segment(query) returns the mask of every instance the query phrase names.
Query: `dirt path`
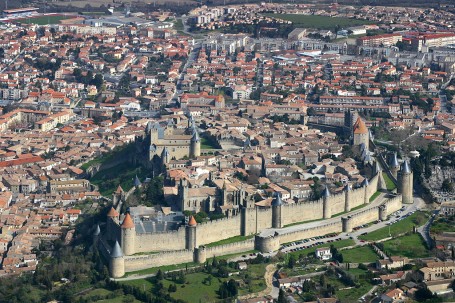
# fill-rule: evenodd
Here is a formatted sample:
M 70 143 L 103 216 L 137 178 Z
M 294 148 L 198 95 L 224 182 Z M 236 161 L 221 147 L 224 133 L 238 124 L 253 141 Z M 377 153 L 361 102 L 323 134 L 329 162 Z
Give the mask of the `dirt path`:
M 273 286 L 272 284 L 273 280 L 273 276 L 276 270 L 276 268 L 277 264 L 270 264 L 266 266 L 266 271 L 264 275 L 264 278 L 267 286 L 266 289 L 256 293 L 253 293 L 238 297 L 238 299 L 243 299 L 241 300 L 269 295 L 271 293 Z

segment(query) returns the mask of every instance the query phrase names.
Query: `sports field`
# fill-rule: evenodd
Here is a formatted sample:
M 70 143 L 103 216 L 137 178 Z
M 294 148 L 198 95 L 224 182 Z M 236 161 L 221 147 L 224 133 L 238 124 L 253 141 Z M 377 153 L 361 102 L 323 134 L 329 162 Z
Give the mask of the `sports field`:
M 18 22 L 28 24 L 46 25 L 51 24 L 59 24 L 59 21 L 65 19 L 74 18 L 75 16 L 54 15 L 49 15 L 51 16 L 43 16 L 26 18 L 18 19 L 11 20 L 11 22 Z
M 363 25 L 368 24 L 372 24 L 372 21 L 344 18 L 324 16 L 314 15 L 285 14 L 266 13 L 265 16 L 277 18 L 293 22 L 293 25 L 297 28 L 314 28 L 324 30 L 334 30 L 335 26 L 339 25 L 342 28 L 347 28 L 347 27 Z

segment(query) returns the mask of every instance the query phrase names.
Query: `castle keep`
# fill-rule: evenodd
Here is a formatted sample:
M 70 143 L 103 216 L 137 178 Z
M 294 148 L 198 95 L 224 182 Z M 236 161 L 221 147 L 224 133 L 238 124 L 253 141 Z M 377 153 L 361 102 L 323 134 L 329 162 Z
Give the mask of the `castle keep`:
M 402 203 L 412 203 L 412 173 L 408 163 L 404 162 L 399 172 L 399 195 L 392 195 L 386 198 L 376 199 L 370 203 L 370 199 L 381 187 L 382 171 L 378 170 L 370 180 L 365 179 L 361 187 L 353 188 L 346 186 L 343 192 L 334 195 L 326 187 L 320 200 L 296 203 L 283 203 L 280 193 L 275 194 L 270 208 L 257 207 L 243 192 L 239 195 L 239 211 L 229 217 L 199 224 L 191 216 L 187 224 L 175 230 L 156 232 L 138 232 L 138 224 L 128 212 L 121 219 L 119 214 L 113 207 L 108 214 L 105 231 L 99 241 L 100 250 L 110 258 L 110 273 L 113 278 L 124 276 L 125 272 L 140 270 L 146 268 L 186 262 L 204 262 L 207 258 L 257 249 L 263 252 L 275 251 L 284 243 L 331 233 L 344 232 L 351 232 L 354 227 L 380 219 L 384 220 L 390 214 L 401 208 Z M 245 241 L 210 247 L 204 247 L 207 244 L 240 235 L 244 236 L 255 235 L 255 237 Z M 286 228 L 286 225 L 324 218 L 318 226 L 299 230 Z M 361 209 L 350 212 L 350 210 L 363 205 Z M 333 217 L 341 213 L 345 215 Z

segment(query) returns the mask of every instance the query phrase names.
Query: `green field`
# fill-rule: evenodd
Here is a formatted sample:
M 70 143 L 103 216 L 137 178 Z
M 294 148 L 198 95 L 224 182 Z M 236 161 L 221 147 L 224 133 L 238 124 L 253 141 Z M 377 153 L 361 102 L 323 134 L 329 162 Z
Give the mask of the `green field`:
M 381 193 L 382 192 L 377 191 L 369 198 L 369 202 L 371 202 L 375 200 Z
M 391 191 L 395 189 L 396 187 L 394 183 L 387 174 L 386 172 L 383 172 L 383 177 L 386 184 L 387 190 Z
M 210 243 L 205 245 L 207 247 L 212 247 L 227 244 L 244 241 L 250 239 L 254 237 L 254 235 L 250 235 L 248 236 L 236 236 L 226 239 L 215 242 Z
M 75 16 L 63 16 L 59 15 L 57 16 L 53 15 L 55 16 L 45 16 L 30 18 L 16 19 L 13 21 L 28 24 L 46 25 L 50 24 L 58 24 L 60 20 L 63 20 L 72 18 Z
M 212 141 L 204 137 L 201 137 L 201 149 L 215 149 L 219 148 L 214 144 L 216 143 L 210 142 Z
M 257 292 L 266 288 L 264 277 L 266 264 L 249 264 L 247 269 L 244 271 L 240 271 L 239 275 L 234 274 L 229 278 L 220 278 L 212 276 L 211 282 L 209 284 L 206 279 L 211 275 L 204 272 L 185 274 L 185 284 L 179 284 L 169 280 L 165 279 L 161 281 L 163 283 L 164 289 L 168 289 L 169 285 L 175 283 L 177 287 L 177 291 L 169 294 L 175 299 L 183 300 L 186 302 L 213 302 L 219 300 L 217 292 L 221 283 L 232 278 L 236 280 L 243 279 L 247 276 L 250 282 L 250 286 L 239 287 L 239 293 L 240 295 L 252 292 Z M 141 289 L 151 290 L 156 285 L 151 278 L 121 282 L 124 284 L 135 286 Z
M 191 262 L 187 263 L 176 264 L 170 265 L 157 267 L 153 267 L 141 270 L 129 272 L 126 273 L 125 276 L 138 275 L 143 275 L 154 274 L 159 270 L 163 271 L 164 272 L 171 271 L 175 270 L 201 266 L 202 265 L 197 263 Z
M 334 30 L 335 26 L 339 25 L 342 29 L 343 28 L 362 25 L 368 24 L 372 24 L 375 22 L 365 20 L 361 20 L 346 18 L 341 18 L 325 16 L 311 15 L 287 14 L 282 14 L 266 13 L 265 16 L 277 18 L 293 22 L 293 25 L 298 28 L 313 28 L 327 30 Z
M 390 225 L 390 233 L 392 237 L 408 232 L 412 232 L 414 226 L 419 226 L 424 224 L 428 219 L 428 214 L 424 212 L 418 211 L 410 216 L 394 224 Z M 372 232 L 371 232 L 366 235 L 358 237 L 360 239 L 368 241 L 375 241 L 383 239 L 389 237 L 389 226 L 387 226 Z
M 129 163 L 123 163 L 108 169 L 103 170 L 94 175 L 90 180 L 91 183 L 98 186 L 100 193 L 104 196 L 111 196 L 113 192 L 117 189 L 120 184 L 124 191 L 130 190 L 134 185 L 134 179 L 136 174 L 142 183 L 145 178 L 148 175 L 149 171 L 143 167 L 139 165 L 132 165 Z
M 384 248 L 385 253 L 389 255 L 395 255 L 402 256 L 410 258 L 421 258 L 429 256 L 429 252 L 427 248 L 425 243 L 420 234 L 413 234 L 405 236 L 383 242 Z
M 340 251 L 341 254 L 342 252 L 343 258 L 343 262 L 346 263 L 370 263 L 375 262 L 378 258 L 378 257 L 371 247 L 367 246 L 361 246 L 363 247 L 358 247 L 351 249 Z
M 335 295 L 340 301 L 344 303 L 357 302 L 359 298 L 370 290 L 373 286 L 373 285 L 363 280 L 359 283 L 358 287 L 354 287 L 349 289 L 342 290 L 338 290 Z
M 454 215 L 449 217 L 441 217 L 433 221 L 431 225 L 431 233 L 438 234 L 440 234 L 444 232 L 455 232 L 455 219 Z
M 82 301 L 87 302 L 98 302 L 96 303 L 107 302 L 119 303 L 128 302 L 134 303 L 141 302 L 137 300 L 131 295 L 124 295 L 122 290 L 111 291 L 103 288 L 96 288 L 89 291 L 89 292 L 79 296 L 77 298 Z
M 289 255 L 294 255 L 298 257 L 300 254 L 309 255 L 314 254 L 317 248 L 325 247 L 329 247 L 332 245 L 336 248 L 340 248 L 347 247 L 355 245 L 355 244 L 354 240 L 350 239 L 343 239 L 345 240 L 336 241 L 331 243 L 327 243 L 311 247 L 312 248 L 304 249 L 302 250 L 289 253 Z

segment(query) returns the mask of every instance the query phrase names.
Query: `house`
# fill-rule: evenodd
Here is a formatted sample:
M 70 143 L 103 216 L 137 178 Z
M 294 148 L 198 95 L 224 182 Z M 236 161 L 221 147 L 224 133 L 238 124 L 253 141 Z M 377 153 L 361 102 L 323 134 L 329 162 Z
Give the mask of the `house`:
M 324 247 L 323 248 L 319 248 L 315 250 L 316 257 L 322 260 L 328 260 L 332 258 L 332 254 L 331 253 L 330 248 Z
M 404 292 L 400 289 L 396 288 L 386 293 L 381 296 L 382 302 L 387 303 L 397 302 L 402 300 L 402 297 L 404 297 Z

